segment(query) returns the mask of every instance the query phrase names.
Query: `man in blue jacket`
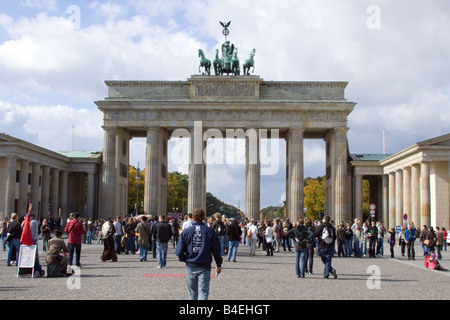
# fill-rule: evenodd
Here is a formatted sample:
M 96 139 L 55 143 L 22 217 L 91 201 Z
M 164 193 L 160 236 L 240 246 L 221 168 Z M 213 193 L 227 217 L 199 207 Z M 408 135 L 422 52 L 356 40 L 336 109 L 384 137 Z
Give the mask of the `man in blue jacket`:
M 193 224 L 182 232 L 175 252 L 181 262 L 186 262 L 186 275 L 188 291 L 190 300 L 207 300 L 209 295 L 209 287 L 211 275 L 211 266 L 213 256 L 216 263 L 216 275 L 222 271 L 222 259 L 219 239 L 215 231 L 203 223 L 205 216 L 205 211 L 199 207 L 193 210 Z

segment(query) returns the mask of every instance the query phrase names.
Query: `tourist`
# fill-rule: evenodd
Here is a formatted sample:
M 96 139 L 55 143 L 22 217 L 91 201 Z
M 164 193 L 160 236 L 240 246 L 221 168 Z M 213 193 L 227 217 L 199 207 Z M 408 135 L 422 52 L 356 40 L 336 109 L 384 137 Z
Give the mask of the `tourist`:
M 300 218 L 298 221 L 296 226 L 289 231 L 288 230 L 287 236 L 293 239 L 295 254 L 295 268 L 296 274 L 298 278 L 305 278 L 307 253 L 307 239 L 312 240 L 314 234 L 303 224 L 304 222 L 303 218 Z
M 364 233 L 362 229 L 360 224 L 356 224 L 353 232 L 354 246 L 355 252 L 355 256 L 361 258 L 362 258 L 363 254 L 363 243 Z
M 324 216 L 323 223 L 318 226 L 315 231 L 315 235 L 319 240 L 320 253 L 321 259 L 324 264 L 324 278 L 329 278 L 329 274 L 332 274 L 335 279 L 337 278 L 337 274 L 335 268 L 332 267 L 332 258 L 334 253 L 334 249 L 336 238 L 336 231 L 330 222 L 330 216 Z
M 229 237 L 227 233 L 231 223 L 230 224 L 230 220 L 227 218 L 225 218 L 223 219 L 226 230 L 224 235 L 223 244 L 223 251 L 225 255 L 228 255 L 229 251 Z
M 369 241 L 369 257 L 375 258 L 375 248 L 377 240 L 377 236 L 378 230 L 375 224 L 375 221 L 372 221 L 370 226 L 368 228 L 367 233 L 367 237 Z
M 175 218 L 173 219 L 171 224 L 172 228 L 173 240 L 173 248 L 175 249 L 178 242 L 179 234 L 179 225 L 178 220 L 179 219 Z
M 346 256 L 345 247 L 345 232 L 346 230 L 342 220 L 337 227 L 336 235 L 337 233 L 337 252 L 339 257 L 341 257 L 341 254 L 344 258 Z
M 402 227 L 399 236 L 399 241 L 398 243 L 400 247 L 401 251 L 401 255 L 404 256 L 405 256 L 406 241 L 405 240 L 405 227 Z
M 429 226 L 428 231 L 426 238 L 425 243 L 427 249 L 427 253 L 429 254 L 433 251 L 435 251 L 436 242 L 437 242 L 435 233 L 433 227 Z
M 95 226 L 94 219 L 92 218 L 88 220 L 87 227 L 87 244 L 92 244 L 92 238 L 94 234 L 95 230 Z
M 44 219 L 42 223 L 41 230 L 41 234 L 43 242 L 43 251 L 46 252 L 48 245 L 48 241 L 50 240 L 51 236 L 51 231 L 50 227 L 47 222 L 47 219 Z
M 275 252 L 279 252 L 281 237 L 280 231 L 282 230 L 281 225 L 280 219 L 278 217 L 275 221 L 273 226 L 274 242 L 273 244 Z
M 192 213 L 189 213 L 189 214 L 185 216 L 185 219 L 182 224 L 182 228 L 181 232 L 192 225 L 193 223 L 192 217 Z
M 362 231 L 363 233 L 363 238 L 362 251 L 363 249 L 362 255 L 365 256 L 366 256 L 367 252 L 367 243 L 368 245 L 367 236 L 369 223 L 367 221 L 363 223 Z
M 103 243 L 104 245 L 104 249 L 102 254 L 100 258 L 101 262 L 104 262 L 108 260 L 113 260 L 111 261 L 116 262 L 118 258 L 115 249 L 115 230 L 116 230 L 113 222 L 112 219 L 108 219 L 106 223 L 102 226 L 102 230 L 104 235 Z
M 385 229 L 382 223 L 382 221 L 377 221 L 377 244 L 376 255 L 381 256 L 384 254 L 383 243 L 384 234 L 386 230 Z
M 77 212 L 73 214 L 73 218 L 66 226 L 64 231 L 69 235 L 68 240 L 69 255 L 68 258 L 68 264 L 70 267 L 73 263 L 73 256 L 75 251 L 76 261 L 76 266 L 81 267 L 80 259 L 81 251 L 81 236 L 86 233 L 81 222 L 78 221 L 80 216 Z
M 390 228 L 389 233 L 388 244 L 389 242 L 390 248 L 391 258 L 394 258 L 394 254 L 395 238 L 395 228 Z
M 444 269 L 440 264 L 436 258 L 436 256 L 435 252 L 431 252 L 430 254 L 426 256 L 424 263 L 426 268 L 428 268 L 434 270 L 444 270 Z
M 242 232 L 237 220 L 234 218 L 230 218 L 231 222 L 228 227 L 226 232 L 227 232 L 229 248 L 227 259 L 227 261 L 233 260 L 233 262 L 236 262 L 236 255 L 240 241 L 240 239 Z
M 55 229 L 55 238 L 48 240 L 48 249 L 46 259 L 47 264 L 59 264 L 61 268 L 61 272 L 63 275 L 67 275 L 68 258 L 67 257 L 69 250 L 65 242 L 62 238 L 62 233 L 59 229 Z
M 159 222 L 155 226 L 152 231 L 153 238 L 155 239 L 158 256 L 158 264 L 157 268 L 161 268 L 165 267 L 167 263 L 167 259 L 168 243 L 173 235 L 171 226 L 165 219 L 165 215 L 159 215 Z
M 312 275 L 313 273 L 313 266 L 314 250 L 316 245 L 314 233 L 315 229 L 315 227 L 312 222 L 311 218 L 306 218 L 304 221 L 305 226 L 308 230 L 308 231 L 312 236 L 307 238 L 306 243 L 306 249 L 307 247 L 305 266 L 306 269 L 305 272 Z
M 221 246 L 221 254 L 223 257 L 224 253 L 223 245 L 224 243 L 224 237 L 226 233 L 226 227 L 223 221 L 222 222 L 222 217 L 220 213 L 215 213 L 214 216 L 214 220 L 212 224 L 212 227 L 215 231 L 218 236 Z
M 13 259 L 16 261 L 16 267 L 18 264 L 18 258 L 21 244 L 20 240 L 22 233 L 22 228 L 19 222 L 19 218 L 16 213 L 12 213 L 10 222 L 8 223 L 7 230 L 7 236 L 6 241 L 8 242 L 9 248 L 7 256 L 7 266 L 11 266 L 11 262 L 13 257 L 13 251 L 17 257 Z
M 273 248 L 274 242 L 274 238 L 273 225 L 272 220 L 269 220 L 267 224 L 267 227 L 265 231 L 265 236 L 266 248 L 267 256 L 273 256 L 274 246 Z
M 147 222 L 148 218 L 146 216 L 142 216 L 141 221 L 137 226 L 136 228 L 136 232 L 138 240 L 137 241 L 139 249 L 140 259 L 141 263 L 143 261 L 147 261 L 147 258 L 150 241 L 151 230 L 150 226 Z
M 446 251 L 447 251 L 447 231 L 445 227 L 443 227 L 442 226 L 441 231 L 443 234 L 444 239 L 443 246 L 443 250 Z
M 218 275 L 222 270 L 222 258 L 219 240 L 214 230 L 204 225 L 205 213 L 203 209 L 197 208 L 193 212 L 193 218 L 194 222 L 192 226 L 184 230 L 181 235 L 175 253 L 179 258 L 180 261 L 186 263 L 186 278 L 189 297 L 190 300 L 207 300 L 209 295 L 209 291 L 211 272 L 212 256 L 216 263 L 216 274 Z
M 129 255 L 130 251 L 132 255 L 136 253 L 136 246 L 135 233 L 136 225 L 135 221 L 133 217 L 130 217 L 128 220 L 124 230 L 125 231 L 126 239 L 126 249 L 125 254 Z
M 352 242 L 353 236 L 353 232 L 352 232 L 350 223 L 347 223 L 345 227 L 345 256 L 347 257 L 351 257 L 352 255 L 353 244 Z
M 251 219 L 250 223 L 246 225 L 248 230 L 247 233 L 250 243 L 250 251 L 249 255 L 253 256 L 256 254 L 256 250 L 258 238 L 258 229 L 256 223 L 254 219 Z
M 442 252 L 444 241 L 444 236 L 442 232 L 438 226 L 437 225 L 435 234 L 436 236 L 436 247 L 438 259 L 442 259 Z
M 419 239 L 421 243 L 423 251 L 423 256 L 427 256 L 429 254 L 428 251 L 427 247 L 425 243 L 426 238 L 427 240 L 428 231 L 429 233 L 427 226 L 425 225 L 423 225 L 422 231 L 421 231 Z
M 122 220 L 121 216 L 118 216 L 116 221 L 114 223 L 115 231 L 114 240 L 115 244 L 115 248 L 116 254 L 120 255 L 122 251 L 122 238 L 124 234 L 124 229 L 122 224 Z
M 412 228 L 411 224 L 408 224 L 407 228 L 405 231 L 405 244 L 406 242 L 408 260 L 415 260 L 415 251 L 414 247 L 415 235 L 415 230 L 416 229 Z
M 2 244 L 2 251 L 5 251 L 6 249 L 7 228 L 8 224 L 8 218 L 6 217 L 1 221 L 0 222 L 0 233 Z

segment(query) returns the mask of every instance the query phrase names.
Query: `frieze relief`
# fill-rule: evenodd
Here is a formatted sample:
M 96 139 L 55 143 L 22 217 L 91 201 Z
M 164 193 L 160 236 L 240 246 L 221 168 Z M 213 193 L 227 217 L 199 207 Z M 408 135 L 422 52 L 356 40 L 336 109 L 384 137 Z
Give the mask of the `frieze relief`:
M 172 120 L 181 121 L 185 120 L 190 121 L 251 121 L 315 121 L 319 122 L 336 121 L 347 121 L 347 116 L 346 112 L 330 111 L 332 112 L 320 111 L 269 110 L 264 111 L 260 110 L 251 111 L 245 110 L 210 110 L 206 111 L 196 110 L 170 110 L 166 111 L 158 110 L 148 110 L 146 111 L 110 111 L 106 112 L 106 119 L 116 121 L 174 121 Z
M 218 96 L 222 97 L 231 96 L 255 96 L 255 84 L 195 84 L 195 96 Z

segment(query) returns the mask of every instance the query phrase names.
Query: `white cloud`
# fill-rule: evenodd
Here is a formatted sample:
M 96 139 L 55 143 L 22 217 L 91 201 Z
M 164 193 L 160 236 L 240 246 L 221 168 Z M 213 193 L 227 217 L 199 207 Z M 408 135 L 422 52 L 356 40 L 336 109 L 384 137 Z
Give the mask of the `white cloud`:
M 245 60 L 252 49 L 256 47 L 255 70 L 264 80 L 322 81 L 349 81 L 345 97 L 357 104 L 348 121 L 350 152 L 381 153 L 381 128 L 386 127 L 388 152 L 395 152 L 416 142 L 448 132 L 449 108 L 450 39 L 447 34 L 450 27 L 448 15 L 450 4 L 443 0 L 425 3 L 418 1 L 361 1 L 343 0 L 284 1 L 254 0 L 247 1 L 161 0 L 94 1 L 82 8 L 82 29 L 75 30 L 72 22 L 60 11 L 56 0 L 21 0 L 17 7 L 39 9 L 40 13 L 34 16 L 17 17 L 5 9 L 0 15 L 0 28 L 6 41 L 0 44 L 0 110 L 5 116 L 0 119 L 1 129 L 14 136 L 22 137 L 53 149 L 63 144 L 70 146 L 71 129 L 74 122 L 76 132 L 80 129 L 80 143 L 103 145 L 102 116 L 92 101 L 103 99 L 108 92 L 103 80 L 183 80 L 198 72 L 197 49 L 202 48 L 210 59 L 223 40 L 219 21 L 231 21 L 229 40 L 239 48 L 239 59 Z M 322 141 L 304 142 L 305 176 L 323 175 L 325 153 Z M 242 172 L 223 166 L 209 169 L 208 174 L 219 175 L 221 187 L 215 189 L 219 198 L 229 197 L 232 202 L 242 191 L 228 192 L 230 185 L 243 184 Z M 273 177 L 265 177 L 264 192 L 272 188 L 264 197 L 278 203 L 283 192 L 285 161 L 281 156 L 280 173 Z M 380 6 L 380 29 L 371 30 L 367 27 L 368 7 L 373 4 Z M 137 139 L 131 161 L 143 167 L 145 158 L 145 141 Z M 96 24 L 88 24 L 91 14 Z M 62 123 L 63 133 L 54 123 Z M 50 125 L 37 125 L 36 119 Z M 174 167 L 186 173 L 186 167 Z

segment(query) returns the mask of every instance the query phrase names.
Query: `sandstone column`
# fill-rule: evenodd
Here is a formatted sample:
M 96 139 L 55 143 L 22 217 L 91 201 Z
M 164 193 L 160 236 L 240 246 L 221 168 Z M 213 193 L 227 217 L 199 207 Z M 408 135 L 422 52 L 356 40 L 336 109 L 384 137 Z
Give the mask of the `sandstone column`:
M 408 167 L 403 169 L 403 211 L 404 215 L 406 213 L 408 217 L 407 221 L 411 223 L 411 169 L 412 168 Z M 404 221 L 403 219 L 402 217 L 402 221 Z
M 15 199 L 16 181 L 17 159 L 16 157 L 8 157 L 7 172 L 6 192 L 5 199 L 5 216 L 9 218 L 15 210 Z
M 29 168 L 28 170 L 29 162 L 26 160 L 21 159 L 23 160 L 20 160 L 21 168 L 20 166 L 19 181 L 19 188 L 18 211 L 19 215 L 24 215 L 27 213 L 28 207 L 28 176 Z
M 355 212 L 355 218 L 359 219 L 363 222 L 363 176 L 359 174 L 356 174 L 354 178 L 354 194 L 355 200 L 354 198 Z
M 395 227 L 389 225 L 389 179 L 388 175 L 384 174 L 382 176 L 382 219 L 384 224 L 386 228 Z
M 59 200 L 59 205 L 61 209 L 61 220 L 65 223 L 68 217 L 68 171 L 61 171 L 60 187 Z
M 287 134 L 287 188 L 286 192 L 287 206 L 287 211 L 286 216 L 293 222 L 297 221 L 298 218 L 304 216 L 304 195 L 303 172 L 303 137 L 304 129 L 300 128 L 291 128 Z
M 414 222 L 414 223 L 416 227 L 420 228 L 421 219 L 420 208 L 420 167 L 417 165 L 412 165 L 411 170 L 411 221 Z
M 395 220 L 396 226 L 403 226 L 403 174 L 402 170 L 397 170 L 395 173 L 396 177 L 395 182 L 396 180 L 396 184 L 395 191 L 396 189 L 395 198 Z
M 40 221 L 39 211 L 40 191 L 39 181 L 40 173 L 40 166 L 37 162 L 32 164 L 31 186 L 32 213 L 36 216 L 35 217 L 36 221 Z
M 200 207 L 206 211 L 206 165 L 203 158 L 203 152 L 205 147 L 205 143 L 203 140 L 203 131 L 200 124 L 195 123 L 193 128 L 190 128 L 190 152 L 189 173 L 188 196 L 188 213 L 192 213 L 195 208 Z
M 49 191 L 50 171 L 50 167 L 46 166 L 43 166 L 43 169 L 41 181 L 41 214 L 43 218 L 47 218 L 49 210 Z
M 425 225 L 429 226 L 431 222 L 430 215 L 430 164 L 426 162 L 422 162 L 421 165 L 420 189 L 421 205 L 421 225 Z
M 94 177 L 94 173 L 88 173 L 87 176 L 87 218 L 93 218 L 94 216 L 94 202 L 95 192 Z
M 100 218 L 106 219 L 109 217 L 115 217 L 116 181 L 117 170 L 116 169 L 116 129 L 104 127 L 104 144 L 102 172 L 101 203 L 101 214 Z
M 144 199 L 144 212 L 150 214 L 154 217 L 163 213 L 158 212 L 158 193 L 159 183 L 160 165 L 159 160 L 160 156 L 159 153 L 159 149 L 160 129 L 156 128 L 147 129 L 146 157 L 145 168 L 145 176 Z
M 335 160 L 334 164 L 335 168 L 335 185 L 334 183 L 335 191 L 335 221 L 348 221 L 349 216 L 346 199 L 347 165 L 347 141 L 346 134 L 349 128 L 334 128 L 335 138 Z
M 52 169 L 51 173 L 52 177 L 51 192 L 51 213 L 54 219 L 58 216 L 59 202 L 59 170 L 57 169 Z
M 252 136 L 246 136 L 246 168 L 245 172 L 246 176 L 246 192 L 245 215 L 250 219 L 259 220 L 260 208 L 260 141 L 257 132 L 254 130 L 249 133 Z
M 396 225 L 396 177 L 395 172 L 390 172 L 389 175 L 389 228 L 395 227 Z

